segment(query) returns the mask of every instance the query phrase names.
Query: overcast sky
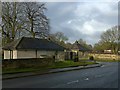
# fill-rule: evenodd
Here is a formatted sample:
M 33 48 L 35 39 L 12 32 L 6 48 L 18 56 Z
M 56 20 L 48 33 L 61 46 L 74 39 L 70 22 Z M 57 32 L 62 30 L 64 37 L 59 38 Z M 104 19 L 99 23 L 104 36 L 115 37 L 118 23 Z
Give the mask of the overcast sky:
M 97 43 L 100 38 L 101 33 L 102 33 L 106 30 L 113 26 L 117 25 L 118 15 L 118 3 L 116 2 L 48 2 L 47 4 L 46 2 L 47 9 L 46 14 L 50 20 L 51 32 L 54 33 L 59 31 L 64 33 L 69 39 L 69 42 L 73 43 L 75 40 L 79 40 L 81 37 L 84 40 L 88 43 L 93 45 L 93 44 Z

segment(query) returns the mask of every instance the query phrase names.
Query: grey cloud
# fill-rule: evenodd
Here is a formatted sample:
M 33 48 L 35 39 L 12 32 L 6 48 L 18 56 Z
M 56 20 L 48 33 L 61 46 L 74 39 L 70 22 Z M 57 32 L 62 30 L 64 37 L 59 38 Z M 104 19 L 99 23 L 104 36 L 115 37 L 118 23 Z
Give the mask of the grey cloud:
M 116 11 L 117 8 L 116 3 L 112 4 L 113 3 L 105 3 L 103 6 L 103 7 L 105 6 L 106 8 L 102 10 L 101 7 L 102 7 L 102 4 L 100 4 L 101 6 L 97 7 L 98 6 L 94 3 L 95 6 L 90 5 L 90 3 L 72 3 L 66 2 L 68 3 L 62 2 L 57 3 L 51 2 L 53 3 L 47 3 L 48 12 L 47 10 L 46 15 L 50 18 L 51 32 L 54 32 L 52 33 L 59 31 L 63 32 L 69 39 L 69 41 L 73 43 L 74 41 L 79 39 L 81 38 L 87 41 L 87 42 L 92 44 L 97 43 L 97 42 L 100 38 L 101 33 L 106 29 L 109 27 L 111 27 L 116 24 L 117 24 L 117 16 Z M 94 33 L 92 34 L 86 34 L 82 32 L 86 32 L 85 31 L 83 27 L 86 22 L 90 25 L 92 25 Z M 79 10 L 76 13 L 77 8 L 78 10 L 80 8 L 82 10 Z M 106 11 L 107 7 L 108 9 L 108 13 Z M 90 6 L 89 8 L 87 6 L 87 5 Z M 109 14 L 110 12 L 111 14 L 110 16 Z M 78 8 L 78 5 L 80 7 Z M 110 8 L 111 11 L 109 11 Z M 88 9 L 89 9 L 90 10 L 86 10 Z M 93 20 L 94 22 L 91 21 Z

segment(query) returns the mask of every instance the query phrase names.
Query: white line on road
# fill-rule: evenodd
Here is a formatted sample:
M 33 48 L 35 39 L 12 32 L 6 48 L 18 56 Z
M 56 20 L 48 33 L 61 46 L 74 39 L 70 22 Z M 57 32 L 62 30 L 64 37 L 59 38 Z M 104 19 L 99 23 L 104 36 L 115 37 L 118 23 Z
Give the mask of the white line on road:
M 103 67 L 104 67 L 104 65 L 100 66 Z
M 85 78 L 84 80 L 89 80 L 89 78 Z
M 79 82 L 79 80 L 75 80 L 75 81 L 68 82 L 67 84 L 71 84 Z

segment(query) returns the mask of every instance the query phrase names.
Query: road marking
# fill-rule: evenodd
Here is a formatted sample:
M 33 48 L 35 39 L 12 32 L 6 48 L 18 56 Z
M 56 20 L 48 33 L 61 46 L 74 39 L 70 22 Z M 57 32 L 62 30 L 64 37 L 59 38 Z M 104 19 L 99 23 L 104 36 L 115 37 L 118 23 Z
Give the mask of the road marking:
M 100 66 L 102 67 L 106 66 L 104 65 Z
M 71 84 L 79 82 L 79 80 L 75 80 L 75 81 L 68 82 L 67 84 Z
M 85 78 L 84 80 L 89 80 L 89 78 Z

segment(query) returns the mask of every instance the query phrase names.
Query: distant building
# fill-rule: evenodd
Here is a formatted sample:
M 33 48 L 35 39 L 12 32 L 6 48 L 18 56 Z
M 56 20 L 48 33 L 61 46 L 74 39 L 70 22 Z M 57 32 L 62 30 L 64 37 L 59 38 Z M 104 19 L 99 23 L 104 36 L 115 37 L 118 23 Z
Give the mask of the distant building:
M 29 37 L 23 37 L 10 43 L 4 47 L 3 46 L 4 54 L 4 59 L 18 59 L 33 58 L 40 58 L 51 57 L 55 58 L 59 60 L 64 60 L 64 52 L 65 48 L 50 40 L 46 39 L 31 38 Z
M 104 53 L 111 54 L 112 52 L 112 50 L 108 49 L 109 50 L 104 50 Z
M 66 55 L 66 59 L 71 59 L 69 60 L 74 59 L 72 60 L 76 59 L 79 59 L 85 57 L 88 53 L 88 52 L 92 51 L 79 43 L 78 42 L 77 40 L 72 46 L 72 47 L 68 52 L 67 50 L 65 57 Z
M 120 55 L 120 51 L 118 51 L 119 56 Z

